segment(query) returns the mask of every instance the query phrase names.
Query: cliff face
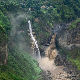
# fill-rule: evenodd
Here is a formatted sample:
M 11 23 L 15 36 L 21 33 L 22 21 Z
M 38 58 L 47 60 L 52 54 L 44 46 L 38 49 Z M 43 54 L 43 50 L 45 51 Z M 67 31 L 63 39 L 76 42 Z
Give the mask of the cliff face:
M 80 25 L 79 24 L 74 28 L 70 29 L 69 25 L 70 27 L 69 23 L 68 25 L 62 25 L 64 27 L 61 27 L 61 26 L 60 24 L 60 29 L 61 28 L 63 28 L 55 33 L 57 33 L 57 37 L 56 38 L 58 43 L 59 53 L 62 54 L 63 58 L 64 58 L 63 61 L 67 63 L 66 61 L 66 59 L 74 65 L 80 70 L 80 62 L 79 64 L 80 60 Z M 69 64 L 65 64 L 67 65 Z
M 61 34 L 58 38 L 59 45 L 62 47 L 64 47 L 68 49 L 70 49 L 74 47 L 80 47 L 80 26 L 76 27 L 78 28 L 73 29 L 69 30 L 71 29 L 67 29 L 69 28 L 67 27 L 68 28 L 63 31 L 61 31 L 63 32 L 59 34 Z
M 80 24 L 77 28 L 70 30 L 69 29 L 69 33 L 68 42 L 72 44 L 80 44 Z
M 45 54 L 48 58 L 49 56 L 49 59 L 53 59 L 57 56 L 58 52 L 56 48 L 55 42 L 56 36 L 56 34 L 54 34 L 51 39 L 50 45 L 48 47 L 45 52 Z

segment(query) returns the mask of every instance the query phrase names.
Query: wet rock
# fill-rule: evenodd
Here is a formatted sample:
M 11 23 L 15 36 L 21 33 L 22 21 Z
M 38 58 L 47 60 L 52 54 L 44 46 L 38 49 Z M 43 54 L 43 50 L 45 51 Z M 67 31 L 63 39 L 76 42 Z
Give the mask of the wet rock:
M 50 44 L 46 50 L 45 49 L 45 54 L 48 58 L 49 56 L 49 59 L 53 59 L 57 56 L 58 52 L 56 48 L 55 42 L 56 36 L 56 35 L 55 33 L 52 37 Z
M 59 54 L 55 57 L 55 61 L 54 59 L 56 65 L 58 66 L 67 65 L 65 64 L 66 60 L 66 57 L 65 56 L 63 57 Z

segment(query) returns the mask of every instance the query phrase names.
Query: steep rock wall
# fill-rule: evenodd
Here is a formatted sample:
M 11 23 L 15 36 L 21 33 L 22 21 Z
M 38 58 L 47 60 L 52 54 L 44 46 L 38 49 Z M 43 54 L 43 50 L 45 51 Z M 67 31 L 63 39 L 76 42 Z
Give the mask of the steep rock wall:
M 52 37 L 50 44 L 46 50 L 45 53 L 46 56 L 50 58 L 48 59 L 52 59 L 56 57 L 58 53 L 57 49 L 56 48 L 55 41 L 56 35 L 55 33 Z

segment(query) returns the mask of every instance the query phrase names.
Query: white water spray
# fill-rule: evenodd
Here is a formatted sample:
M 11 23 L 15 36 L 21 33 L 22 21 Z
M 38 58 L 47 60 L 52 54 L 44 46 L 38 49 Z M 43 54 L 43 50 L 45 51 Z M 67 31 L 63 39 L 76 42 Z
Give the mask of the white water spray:
M 33 49 L 33 54 L 35 55 L 36 54 L 38 58 L 41 58 L 40 53 L 40 52 L 37 41 L 33 35 L 32 30 L 32 28 L 30 20 L 27 22 L 29 23 L 29 27 L 30 35 L 35 47 Z

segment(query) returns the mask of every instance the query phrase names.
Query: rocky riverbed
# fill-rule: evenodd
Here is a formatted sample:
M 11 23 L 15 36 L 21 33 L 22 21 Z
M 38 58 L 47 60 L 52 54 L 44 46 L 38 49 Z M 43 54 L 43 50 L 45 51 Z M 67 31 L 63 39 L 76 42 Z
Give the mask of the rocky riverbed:
M 79 79 L 80 76 L 74 67 L 74 70 L 72 65 L 72 67 L 63 66 L 65 65 L 60 66 L 56 66 L 55 61 L 55 59 L 51 60 L 47 57 L 45 57 L 43 58 L 40 60 L 39 61 L 39 65 L 42 70 L 43 70 L 42 77 L 43 75 L 43 80 L 79 80 L 80 78 Z M 71 64 L 70 63 L 70 65 L 71 65 Z M 75 73 L 75 71 L 76 71 L 76 72 Z

